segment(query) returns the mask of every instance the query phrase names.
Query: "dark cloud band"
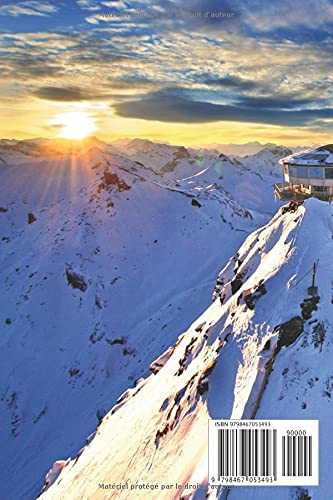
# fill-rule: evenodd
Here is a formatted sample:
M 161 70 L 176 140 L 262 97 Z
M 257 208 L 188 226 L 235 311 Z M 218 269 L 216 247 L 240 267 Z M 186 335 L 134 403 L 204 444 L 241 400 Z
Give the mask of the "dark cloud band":
M 124 117 L 167 122 L 196 123 L 201 123 L 219 121 L 228 121 L 260 123 L 287 126 L 301 126 L 308 125 L 318 119 L 333 119 L 333 108 L 318 108 L 285 110 L 260 107 L 248 107 L 240 105 L 230 105 L 216 104 L 207 102 L 195 101 L 172 95 L 168 96 L 153 96 L 142 99 L 119 103 L 115 105 L 115 109 L 118 115 Z

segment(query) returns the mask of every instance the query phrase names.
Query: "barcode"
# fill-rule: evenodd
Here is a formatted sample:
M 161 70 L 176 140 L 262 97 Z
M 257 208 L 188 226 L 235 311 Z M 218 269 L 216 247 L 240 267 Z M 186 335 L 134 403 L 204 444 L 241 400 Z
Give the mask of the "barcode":
M 272 476 L 276 477 L 276 460 L 277 462 L 276 449 L 277 431 L 266 429 L 244 429 L 240 430 L 232 429 L 218 429 L 218 465 L 219 477 L 224 476 Z
M 305 421 L 297 420 L 211 420 L 209 426 L 209 476 L 211 485 L 225 484 L 250 485 L 301 485 L 318 485 L 319 468 L 318 459 L 319 444 L 318 439 L 318 421 L 310 420 Z
M 283 462 L 282 467 L 282 472 L 283 476 L 312 476 L 312 436 L 282 436 L 282 458 Z

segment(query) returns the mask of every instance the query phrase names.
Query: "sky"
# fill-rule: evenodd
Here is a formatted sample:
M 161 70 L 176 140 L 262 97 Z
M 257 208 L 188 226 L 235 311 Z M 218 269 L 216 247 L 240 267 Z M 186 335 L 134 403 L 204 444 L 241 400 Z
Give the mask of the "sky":
M 301 145 L 333 142 L 333 0 L 199 0 L 108 0 L 36 0 L 10 1 L 2 0 L 0 7 L 0 138 L 59 137 L 78 130 L 90 132 L 104 140 L 139 137 L 173 144 L 200 145 L 219 143 L 272 142 L 290 145 Z

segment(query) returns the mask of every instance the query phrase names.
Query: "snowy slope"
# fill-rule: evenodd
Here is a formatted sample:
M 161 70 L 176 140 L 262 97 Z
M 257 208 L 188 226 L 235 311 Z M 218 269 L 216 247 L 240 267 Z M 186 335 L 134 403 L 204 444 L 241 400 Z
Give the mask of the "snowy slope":
M 180 186 L 186 186 L 194 193 L 200 196 L 201 186 L 202 181 L 204 181 L 205 191 L 209 190 L 217 192 L 228 198 L 233 200 L 241 206 L 246 208 L 259 220 L 263 221 L 267 220 L 267 216 L 273 214 L 277 207 L 277 203 L 274 199 L 273 192 L 273 186 L 276 181 L 276 174 L 272 174 L 268 171 L 261 174 L 257 171 L 260 164 L 255 160 L 251 163 L 251 168 L 237 158 L 231 159 L 221 153 L 219 156 L 206 154 L 205 156 L 199 154 L 196 157 L 197 162 L 201 167 L 200 171 L 190 175 L 186 172 L 179 170 L 183 175 L 178 180 Z
M 281 168 L 278 162 L 282 156 L 292 151 L 286 148 L 273 145 L 260 153 L 240 158 L 229 157 L 224 154 L 213 151 L 160 144 L 145 140 L 137 139 L 112 142 L 112 147 L 128 157 L 136 160 L 140 159 L 139 166 L 151 170 L 152 174 L 159 174 L 153 178 L 160 180 L 159 175 L 162 176 L 164 185 L 170 184 L 179 188 L 188 190 L 196 196 L 207 196 L 208 192 L 226 196 L 229 200 L 233 200 L 242 207 L 254 211 L 260 220 L 260 214 L 264 214 L 264 221 L 268 214 L 273 214 L 277 206 L 273 196 L 273 185 L 281 176 Z
M 149 140 L 137 139 L 132 140 L 118 140 L 111 145 L 121 153 L 140 162 L 144 162 L 145 166 L 153 170 L 154 172 L 163 174 L 165 173 L 174 171 L 183 160 L 188 160 L 192 165 L 193 161 L 188 150 L 182 146 L 173 146 L 161 143 L 155 143 Z
M 248 169 L 225 158 L 205 157 L 183 152 L 171 169 L 159 169 L 179 157 L 179 148 L 167 146 L 168 152 L 155 171 L 148 159 L 162 154 L 160 145 L 156 146 L 156 152 L 141 153 L 140 158 L 94 139 L 78 146 L 67 141 L 31 141 L 0 141 L 0 152 L 0 212 L 1 304 L 0 416 L 1 464 L 0 496 L 6 500 L 33 499 L 40 490 L 48 466 L 59 458 L 74 455 L 105 413 L 109 411 L 123 391 L 135 386 L 137 379 L 148 374 L 150 363 L 176 342 L 177 337 L 208 305 L 218 268 L 231 256 L 247 234 L 268 219 L 275 203 L 271 196 L 271 178 L 265 182 Z M 260 213 L 262 189 L 270 199 L 270 207 L 265 214 Z M 242 189 L 251 190 L 252 200 L 246 193 L 240 194 Z
M 242 163 L 246 166 L 253 169 L 257 172 L 262 175 L 269 175 L 277 177 L 281 177 L 281 167 L 279 164 L 279 160 L 284 157 L 292 154 L 293 150 L 289 148 L 282 146 L 273 146 L 269 147 L 266 147 L 261 150 L 255 154 L 246 156 L 241 159 Z
M 228 492 L 212 490 L 207 486 L 207 418 L 252 418 L 319 418 L 321 423 L 321 488 L 308 488 L 302 491 L 295 488 L 232 488 L 227 498 L 238 500 L 243 498 L 266 499 L 268 494 L 275 500 L 307 497 L 325 500 L 331 497 L 332 488 L 328 452 L 333 445 L 330 423 L 332 411 L 332 303 L 332 209 L 328 204 L 315 200 L 309 200 L 296 208 L 282 209 L 265 225 L 251 234 L 221 271 L 215 291 L 215 300 L 206 310 L 151 367 L 152 375 L 140 381 L 135 388 L 124 393 L 115 407 L 106 415 L 89 444 L 67 464 L 56 481 L 42 496 L 43 500 L 134 498 L 204 498 L 207 491 L 210 498 L 226 498 Z M 319 298 L 315 300 L 308 295 L 309 271 L 317 258 L 319 262 L 317 281 Z M 250 300 L 244 301 L 243 290 L 251 290 Z M 186 489 L 174 491 L 175 482 Z M 123 490 L 112 489 L 112 485 L 123 485 Z

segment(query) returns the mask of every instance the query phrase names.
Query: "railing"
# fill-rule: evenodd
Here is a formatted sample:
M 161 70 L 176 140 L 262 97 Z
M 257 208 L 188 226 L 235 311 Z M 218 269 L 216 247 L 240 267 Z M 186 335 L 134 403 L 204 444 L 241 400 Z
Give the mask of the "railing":
M 314 190 L 312 185 L 312 189 L 311 193 L 306 193 L 300 186 L 296 185 L 278 183 L 274 185 L 274 192 L 278 199 L 283 199 L 297 200 L 301 201 L 306 199 L 310 197 L 315 197 L 320 199 L 324 201 L 331 201 L 333 198 L 333 193 L 329 192 L 318 191 Z
M 298 186 L 293 185 L 278 183 L 274 185 L 274 191 L 276 196 L 280 199 L 286 199 L 303 200 L 307 198 L 312 195 L 306 193 Z

